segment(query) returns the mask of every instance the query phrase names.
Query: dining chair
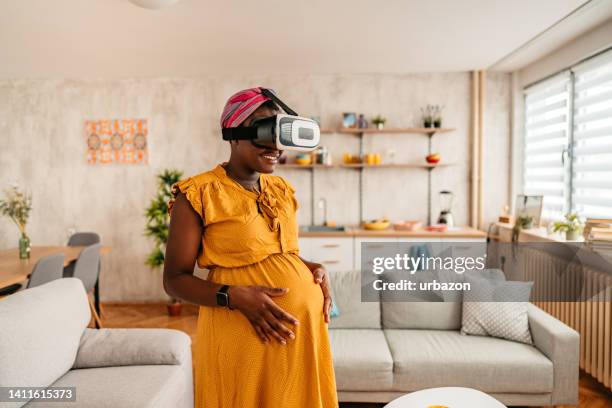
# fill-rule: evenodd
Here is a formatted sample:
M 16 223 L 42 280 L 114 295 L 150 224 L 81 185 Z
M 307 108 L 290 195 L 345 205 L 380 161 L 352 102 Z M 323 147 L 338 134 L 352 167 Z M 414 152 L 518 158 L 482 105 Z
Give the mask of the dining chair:
M 100 252 L 101 244 L 97 242 L 96 244 L 90 245 L 84 248 L 79 255 L 74 265 L 74 270 L 73 277 L 80 279 L 84 286 L 87 293 L 88 294 L 94 289 L 97 281 L 98 281 L 100 257 Z M 99 315 L 89 295 L 88 299 L 97 328 L 101 328 L 102 326 Z
M 26 287 L 29 288 L 36 287 L 54 280 L 62 278 L 64 261 L 64 253 L 58 253 L 43 257 L 37 262 L 32 271 Z
M 76 232 L 70 236 L 67 246 L 87 246 L 100 243 L 101 239 L 99 234 L 95 232 Z M 100 303 L 99 282 L 99 276 L 101 268 L 101 262 L 98 263 L 98 276 L 94 288 L 94 302 L 96 311 L 100 316 L 102 312 Z M 64 277 L 72 277 L 74 273 L 74 263 L 72 263 L 64 268 Z

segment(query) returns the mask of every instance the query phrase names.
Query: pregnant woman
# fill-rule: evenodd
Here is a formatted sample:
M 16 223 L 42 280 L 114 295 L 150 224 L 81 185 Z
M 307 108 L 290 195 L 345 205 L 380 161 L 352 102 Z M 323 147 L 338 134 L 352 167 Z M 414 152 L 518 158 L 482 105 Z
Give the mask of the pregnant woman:
M 292 186 L 281 177 L 271 175 L 282 151 L 255 144 L 248 140 L 232 140 L 229 160 L 206 172 L 181 180 L 172 187 L 174 199 L 168 204 L 171 218 L 165 261 L 164 288 L 171 296 L 200 305 L 195 346 L 195 407 L 200 408 L 332 408 L 338 406 L 334 372 L 327 328 L 331 304 L 328 273 L 321 265 L 303 260 L 298 256 L 296 210 L 298 206 Z M 236 93 L 228 100 L 221 118 L 221 128 L 229 128 L 251 125 L 254 121 L 280 113 L 277 105 L 257 87 Z M 196 260 L 199 267 L 211 270 L 205 281 L 192 275 Z

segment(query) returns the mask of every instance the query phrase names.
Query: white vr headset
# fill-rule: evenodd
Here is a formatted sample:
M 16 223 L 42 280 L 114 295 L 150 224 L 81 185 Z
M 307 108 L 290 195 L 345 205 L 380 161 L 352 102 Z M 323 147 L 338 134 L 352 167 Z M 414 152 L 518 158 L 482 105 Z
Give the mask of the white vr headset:
M 279 114 L 254 121 L 251 125 L 246 127 L 224 128 L 222 130 L 223 140 L 250 140 L 253 145 L 262 148 L 269 148 L 281 150 L 310 151 L 314 150 L 319 144 L 320 140 L 320 129 L 318 123 L 311 119 L 301 117 L 284 103 L 273 93 L 269 90 L 265 88 L 261 88 L 262 94 L 268 97 L 282 108 L 287 114 Z

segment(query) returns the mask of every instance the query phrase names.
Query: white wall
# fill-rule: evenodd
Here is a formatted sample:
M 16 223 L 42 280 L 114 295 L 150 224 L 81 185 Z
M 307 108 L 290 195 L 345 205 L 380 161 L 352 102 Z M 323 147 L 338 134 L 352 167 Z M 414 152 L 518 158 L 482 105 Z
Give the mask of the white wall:
M 443 162 L 454 162 L 455 166 L 433 170 L 433 190 L 451 189 L 456 195 L 454 213 L 458 224 L 467 224 L 469 184 L 470 73 L 437 73 L 397 75 L 351 75 L 213 76 L 196 79 L 54 80 L 0 80 L 0 188 L 17 179 L 34 193 L 34 209 L 28 228 L 34 245 L 57 245 L 66 243 L 68 228 L 98 231 L 114 252 L 104 257 L 101 284 L 102 300 L 152 300 L 165 298 L 161 283 L 161 271 L 150 271 L 143 263 L 152 244 L 143 236 L 144 210 L 155 191 L 155 174 L 165 168 L 176 167 L 191 175 L 209 169 L 228 157 L 228 147 L 220 138 L 218 118 L 226 98 L 238 89 L 258 85 L 274 87 L 288 104 L 304 115 L 320 115 L 324 127 L 338 127 L 342 111 L 364 112 L 368 118 L 379 113 L 388 117 L 388 126 L 398 127 L 419 125 L 420 107 L 430 103 L 444 104 L 444 126 L 457 128 L 454 132 L 434 136 L 433 149 L 441 153 Z M 386 216 L 392 219 L 426 219 L 426 171 L 419 169 L 367 169 L 364 180 L 364 217 L 371 218 Z M 487 76 L 487 100 L 485 128 L 485 218 L 493 218 L 505 201 L 507 181 L 509 75 L 496 74 Z M 100 118 L 133 118 L 149 119 L 149 165 L 87 165 L 85 158 L 84 120 Z M 330 218 L 342 224 L 358 223 L 357 170 L 317 170 L 315 195 L 327 198 Z M 391 148 L 396 149 L 396 160 L 404 162 L 423 162 L 428 142 L 424 135 L 370 135 L 365 141 L 365 149 L 384 153 Z M 309 173 L 302 170 L 284 170 L 282 174 L 296 186 L 301 208 L 298 218 L 301 224 L 310 223 Z M 358 152 L 358 140 L 354 135 L 325 135 L 323 143 L 329 147 L 336 161 L 340 161 L 343 151 Z M 18 239 L 17 229 L 5 219 L 0 219 L 0 249 L 15 247 Z M 433 194 L 433 215 L 438 213 L 438 196 Z

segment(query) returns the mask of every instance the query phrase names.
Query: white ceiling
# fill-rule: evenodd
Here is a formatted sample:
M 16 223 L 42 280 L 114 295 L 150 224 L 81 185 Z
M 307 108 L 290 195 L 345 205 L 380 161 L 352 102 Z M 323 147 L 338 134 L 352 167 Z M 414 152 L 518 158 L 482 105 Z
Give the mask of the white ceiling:
M 137 7 L 126 0 L 3 0 L 0 9 L 0 78 L 194 76 L 219 73 L 386 73 L 460 71 L 488 68 L 589 1 L 583 0 L 282 0 L 182 0 L 170 7 L 153 11 Z

